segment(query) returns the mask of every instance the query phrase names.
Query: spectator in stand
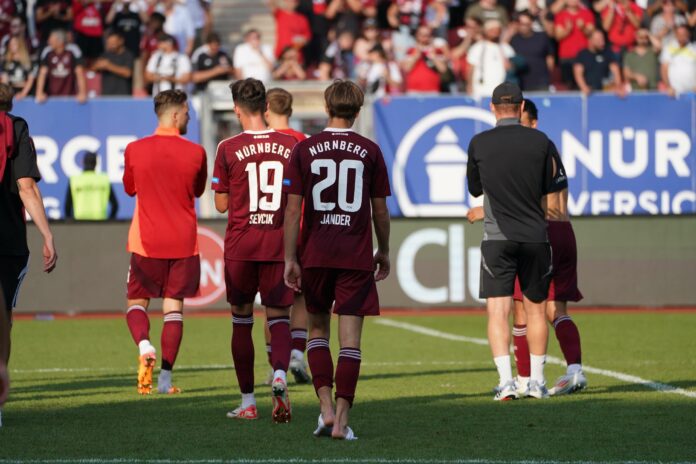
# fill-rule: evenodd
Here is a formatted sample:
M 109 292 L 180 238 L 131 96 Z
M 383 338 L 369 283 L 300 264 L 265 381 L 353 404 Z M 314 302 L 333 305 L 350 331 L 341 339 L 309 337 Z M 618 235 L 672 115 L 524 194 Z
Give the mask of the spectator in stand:
M 306 73 L 300 61 L 300 55 L 298 50 L 293 47 L 288 46 L 281 54 L 276 67 L 272 74 L 273 80 L 306 80 Z
M 676 7 L 674 0 L 660 0 L 661 11 L 653 17 L 650 23 L 650 31 L 652 35 L 661 40 L 664 45 L 675 41 L 675 31 L 678 26 L 687 24 L 687 19 Z
M 304 48 L 312 37 L 309 22 L 305 16 L 297 12 L 298 0 L 270 0 L 271 8 L 275 19 L 276 27 L 276 37 L 275 56 L 278 58 L 288 45 L 295 48 L 299 51 Z M 300 51 L 300 62 L 304 61 Z
M 376 10 L 376 4 L 375 0 L 325 0 L 326 6 L 325 16 L 329 22 L 330 26 L 337 30 L 341 31 L 348 30 L 352 32 L 354 37 L 359 36 L 362 28 L 363 14 L 363 9 L 366 8 Z
M 387 13 L 388 24 L 395 30 L 392 34 L 393 47 L 395 59 L 400 62 L 404 60 L 408 51 L 414 47 L 416 43 L 414 38 L 420 26 L 425 24 L 425 15 L 428 3 L 433 0 L 391 0 Z
M 210 81 L 217 80 L 226 80 L 232 77 L 234 70 L 232 66 L 232 61 L 227 53 L 221 49 L 221 39 L 217 33 L 213 32 L 207 36 L 205 45 L 199 48 L 194 54 L 193 66 L 194 68 L 192 79 L 196 86 L 196 91 L 205 91 Z
M 564 83 L 572 88 L 576 88 L 576 84 L 574 78 L 574 64 L 579 52 L 588 47 L 588 37 L 591 35 L 595 28 L 594 24 L 595 20 L 592 12 L 577 0 L 565 0 L 565 6 L 561 11 L 556 14 L 554 21 L 554 31 L 555 37 L 558 42 L 558 53 L 561 76 Z
M 161 11 L 165 18 L 163 29 L 165 33 L 174 37 L 176 41 L 177 49 L 187 56 L 191 56 L 194 47 L 195 33 L 195 26 L 193 21 L 186 6 L 181 4 L 176 0 L 162 0 L 160 5 Z
M 212 20 L 210 10 L 212 0 L 185 0 L 186 7 L 193 24 L 195 32 L 195 46 L 202 45 L 212 31 Z
M 594 30 L 590 37 L 587 48 L 579 52 L 573 68 L 575 80 L 580 90 L 583 94 L 588 95 L 594 91 L 602 91 L 611 84 L 618 96 L 625 96 L 626 90 L 622 81 L 621 72 L 616 54 L 606 45 L 605 37 L 603 32 L 599 30 Z
M 512 37 L 510 44 L 516 55 L 524 58 L 524 66 L 518 72 L 521 88 L 525 91 L 543 91 L 549 89 L 550 81 L 550 75 L 554 67 L 554 59 L 549 38 L 544 32 L 535 32 L 533 29 L 534 17 L 526 10 L 519 13 L 516 23 L 517 33 Z
M 433 32 L 433 37 L 447 39 L 448 29 L 448 25 L 450 20 L 448 6 L 450 0 L 433 0 L 427 3 L 424 20 L 425 24 L 429 26 Z
M 13 19 L 17 13 L 17 9 L 16 4 L 14 0 L 0 0 L 0 37 L 4 37 L 10 34 L 11 30 L 11 24 Z
M 428 26 L 424 25 L 418 28 L 415 35 L 416 41 L 415 46 L 408 50 L 406 57 L 401 63 L 401 67 L 405 78 L 405 90 L 408 92 L 440 92 L 442 85 L 442 76 L 448 72 L 448 68 L 447 55 L 443 49 L 434 46 L 431 29 Z
M 607 4 L 601 12 L 602 27 L 607 33 L 609 42 L 613 51 L 621 56 L 631 48 L 635 42 L 635 36 L 643 17 L 643 10 L 631 0 L 608 0 Z
M 345 30 L 337 34 L 337 39 L 329 45 L 321 61 L 319 68 L 319 80 L 351 79 L 355 79 L 356 75 L 356 61 L 353 50 L 355 43 L 355 38 L 353 34 L 350 30 Z
M 489 97 L 497 86 L 505 81 L 507 73 L 512 67 L 510 59 L 516 54 L 509 44 L 500 42 L 502 31 L 502 24 L 497 20 L 487 20 L 483 26 L 483 39 L 473 45 L 468 52 L 467 59 L 469 67 L 467 83 L 468 93 L 476 97 Z
M 633 50 L 624 55 L 623 66 L 624 79 L 631 85 L 632 90 L 653 90 L 657 88 L 659 77 L 659 59 L 658 55 L 660 48 L 660 42 L 656 38 L 652 37 L 647 29 L 643 28 L 638 30 L 636 37 L 636 45 Z
M 368 60 L 371 50 L 380 43 L 380 32 L 378 28 L 376 19 L 372 18 L 365 19 L 363 26 L 362 35 L 355 41 L 354 50 L 354 54 L 357 64 Z
M 476 18 L 483 24 L 490 20 L 496 20 L 501 23 L 502 27 L 506 27 L 509 22 L 509 17 L 506 9 L 499 5 L 498 5 L 496 0 L 479 0 L 479 2 L 471 4 L 467 10 L 465 18 Z
M 31 57 L 35 59 L 38 54 L 37 47 L 38 49 L 38 43 L 36 40 L 29 36 L 24 19 L 20 16 L 14 16 L 10 23 L 10 32 L 0 38 L 0 56 L 4 56 L 7 50 L 8 44 L 11 38 L 16 37 L 25 41 Z
M 150 58 L 147 64 L 145 72 L 145 82 L 153 84 L 152 95 L 155 96 L 159 93 L 166 90 L 186 90 L 187 85 L 191 80 L 191 64 L 187 55 L 176 50 L 176 39 L 166 33 L 162 33 L 158 40 L 158 49 Z
M 662 79 L 668 94 L 673 96 L 680 93 L 696 91 L 696 45 L 691 40 L 691 32 L 687 26 L 683 25 L 677 27 L 675 34 L 676 38 L 673 42 L 664 45 L 660 58 Z
M 162 34 L 164 25 L 166 18 L 161 14 L 156 12 L 151 15 L 146 23 L 146 27 L 139 46 L 141 59 L 143 63 L 147 63 L 152 55 L 158 50 L 159 42 L 159 38 Z
M 13 89 L 15 94 L 15 100 L 20 100 L 30 95 L 33 89 L 38 71 L 38 66 L 35 60 L 32 59 L 26 39 L 22 37 L 11 36 L 3 55 L 2 72 L 1 82 L 5 84 L 9 84 Z
M 104 50 L 104 43 L 103 38 L 104 30 L 102 17 L 97 5 L 100 0 L 74 0 L 73 5 L 74 18 L 73 21 L 73 27 L 75 42 L 83 53 L 83 57 L 90 62 L 100 56 Z
M 113 31 L 107 32 L 106 41 L 106 50 L 98 60 L 94 64 L 92 68 L 93 70 L 101 73 L 101 94 L 105 96 L 130 96 L 133 92 L 133 81 L 134 57 L 130 51 L 125 47 L 125 40 L 119 31 Z
M 81 55 L 77 55 L 73 47 L 66 47 L 67 33 L 62 30 L 53 30 L 48 39 L 48 47 L 42 57 L 37 81 L 36 96 L 37 103 L 44 103 L 48 97 L 61 96 L 76 96 L 78 102 L 83 103 L 87 100 L 86 80 L 83 60 Z
M 369 51 L 367 60 L 361 63 L 358 71 L 359 81 L 367 94 L 380 98 L 390 94 L 394 94 L 399 93 L 403 80 L 398 64 L 394 61 L 388 59 L 387 53 L 381 45 L 377 44 Z
M 261 43 L 261 33 L 256 29 L 250 29 L 244 35 L 244 42 L 236 47 L 233 56 L 233 60 L 235 76 L 239 80 L 250 78 L 254 78 L 261 81 L 265 84 L 270 81 L 275 60 L 273 52 L 271 47 Z
M 125 41 L 125 46 L 131 53 L 135 57 L 139 57 L 141 53 L 141 33 L 142 25 L 148 22 L 148 17 L 144 8 L 140 7 L 140 3 L 129 0 L 115 0 L 106 17 L 105 22 L 111 29 L 120 32 Z
M 71 0 L 37 0 L 35 6 L 35 14 L 34 19 L 41 44 L 46 44 L 51 33 L 55 30 L 67 31 L 71 29 L 73 16 L 73 9 Z
M 468 67 L 467 56 L 470 49 L 475 43 L 482 39 L 482 24 L 475 18 L 465 19 L 464 26 L 457 31 L 457 36 L 462 40 L 451 50 L 453 70 L 458 80 L 462 82 L 466 83 L 468 79 Z M 467 87 L 463 87 L 463 90 Z

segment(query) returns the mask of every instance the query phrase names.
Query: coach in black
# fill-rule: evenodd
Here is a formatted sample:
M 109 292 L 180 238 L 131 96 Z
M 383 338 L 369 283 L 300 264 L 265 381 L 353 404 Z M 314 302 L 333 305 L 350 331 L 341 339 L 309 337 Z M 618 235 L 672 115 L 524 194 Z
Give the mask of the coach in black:
M 16 302 L 20 284 L 27 271 L 29 252 L 27 242 L 24 210 L 29 213 L 44 239 L 43 250 L 44 272 L 51 272 L 55 266 L 57 258 L 41 195 L 36 183 L 40 178 L 34 147 L 29 135 L 28 125 L 25 120 L 7 113 L 12 109 L 13 90 L 6 84 L 0 84 L 0 256 L 0 410 L 7 399 L 9 388 L 8 366 L 10 354 L 10 331 L 12 319 L 11 311 Z
M 510 340 L 509 318 L 516 274 L 518 275 L 524 296 L 528 320 L 527 335 L 531 356 L 531 372 L 528 396 L 542 398 L 547 396 L 543 372 L 548 334 L 544 311 L 551 273 L 551 251 L 547 237 L 545 216 L 541 205 L 542 197 L 547 194 L 553 182 L 555 146 L 542 132 L 519 125 L 524 102 L 522 92 L 515 84 L 503 83 L 493 91 L 491 109 L 497 120 L 496 127 L 473 137 L 469 145 L 467 172 L 469 192 L 476 197 L 484 194 L 484 236 L 481 248 L 481 271 L 480 298 L 487 298 L 488 324 L 488 337 L 500 379 L 495 400 L 517 399 L 518 395 L 512 375 L 509 352 Z

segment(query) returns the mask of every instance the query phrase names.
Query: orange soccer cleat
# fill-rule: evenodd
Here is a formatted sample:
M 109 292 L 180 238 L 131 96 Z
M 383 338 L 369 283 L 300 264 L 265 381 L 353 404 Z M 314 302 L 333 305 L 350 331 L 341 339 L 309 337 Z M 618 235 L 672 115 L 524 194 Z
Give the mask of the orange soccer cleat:
M 153 369 L 156 362 L 156 357 L 155 353 L 147 353 L 139 357 L 138 378 L 138 383 L 137 385 L 138 393 L 142 395 L 148 395 L 152 393 L 153 375 Z

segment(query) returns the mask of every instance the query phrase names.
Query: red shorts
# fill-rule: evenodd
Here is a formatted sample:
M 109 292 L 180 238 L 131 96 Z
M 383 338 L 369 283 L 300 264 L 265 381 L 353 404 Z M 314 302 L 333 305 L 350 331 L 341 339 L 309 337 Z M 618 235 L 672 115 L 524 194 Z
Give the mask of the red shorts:
M 253 303 L 257 292 L 261 294 L 261 301 L 263 305 L 268 307 L 283 308 L 291 306 L 294 300 L 293 291 L 284 284 L 284 263 L 280 262 L 239 261 L 225 260 L 225 277 L 227 292 L 227 300 L 231 305 L 238 306 Z
M 162 297 L 180 299 L 197 296 L 200 282 L 200 259 L 198 255 L 185 258 L 173 259 L 164 259 L 145 257 L 133 253 L 131 257 L 127 289 L 127 295 L 128 299 L 152 298 L 158 298 Z
M 566 302 L 579 302 L 583 297 L 577 286 L 577 256 L 576 239 L 570 222 L 552 221 L 547 221 L 547 231 L 552 250 L 552 256 L 553 272 L 547 300 Z M 520 301 L 524 298 L 518 278 L 516 279 L 513 299 Z
M 334 313 L 340 315 L 369 316 L 379 315 L 379 299 L 373 272 L 367 271 L 319 268 L 308 268 L 302 270 L 302 286 L 308 312 L 312 314 L 329 313 L 335 300 Z

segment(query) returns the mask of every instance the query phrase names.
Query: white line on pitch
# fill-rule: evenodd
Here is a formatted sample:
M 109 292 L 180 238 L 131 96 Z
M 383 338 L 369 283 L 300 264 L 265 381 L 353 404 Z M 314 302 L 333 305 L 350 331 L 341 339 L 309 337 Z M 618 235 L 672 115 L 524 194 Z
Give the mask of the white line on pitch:
M 619 372 L 587 366 L 583 364 L 583 371 L 590 373 L 610 377 L 631 384 L 638 384 L 663 393 L 677 394 L 692 398 L 696 398 L 696 392 L 687 390 L 670 385 Z M 384 318 L 375 319 L 375 323 L 434 337 L 448 340 L 471 343 L 484 346 L 488 346 L 487 339 L 469 337 L 445 332 L 410 323 L 402 322 Z M 559 358 L 548 355 L 546 359 L 548 363 L 564 366 L 566 365 L 565 361 Z
M 457 459 L 453 460 L 437 459 L 395 459 L 373 458 L 338 458 L 306 459 L 302 458 L 234 459 L 230 460 L 220 459 L 150 459 L 146 460 L 142 459 L 118 458 L 114 459 L 84 458 L 82 459 L 44 459 L 22 460 L 0 459 L 0 464 L 20 463 L 27 464 L 136 464 L 144 463 L 161 464 L 303 464 L 338 464 L 342 463 L 349 464 L 501 464 L 505 463 L 522 464 L 648 464 L 652 461 L 570 461 L 530 460 L 508 461 L 480 459 Z M 694 464 L 696 463 L 684 461 L 676 464 Z

